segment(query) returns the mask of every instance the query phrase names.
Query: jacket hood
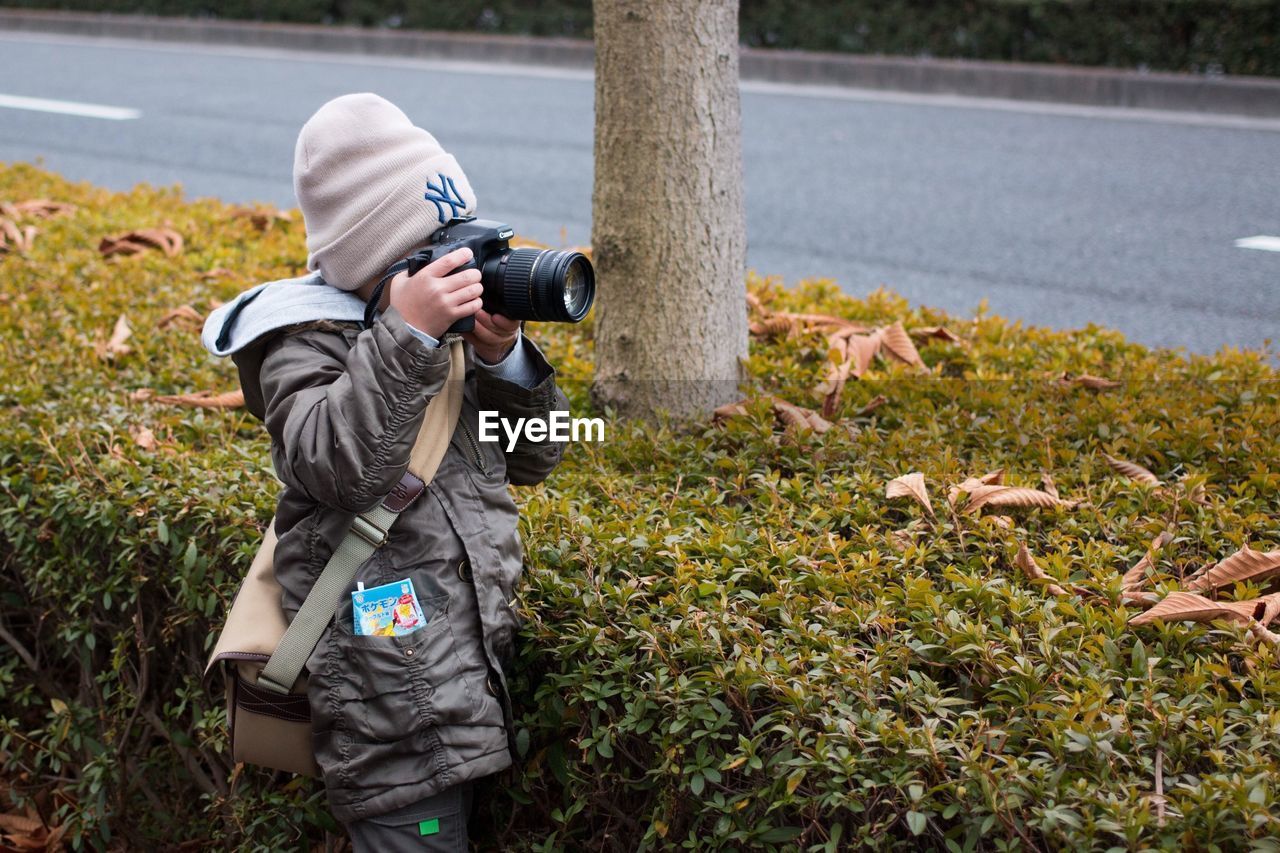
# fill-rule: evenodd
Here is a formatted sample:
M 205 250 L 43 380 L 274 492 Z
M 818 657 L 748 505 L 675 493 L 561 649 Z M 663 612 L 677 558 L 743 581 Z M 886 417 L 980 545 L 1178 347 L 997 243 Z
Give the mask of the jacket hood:
M 347 321 L 364 321 L 365 302 L 358 296 L 329 285 L 317 271 L 303 276 L 263 283 L 243 292 L 211 313 L 202 328 L 201 342 L 209 352 L 218 357 L 232 356 L 237 366 L 248 409 L 260 418 L 264 417 L 264 406 L 257 370 L 261 360 L 261 347 L 255 346 L 273 332 L 289 325 L 320 320 Z

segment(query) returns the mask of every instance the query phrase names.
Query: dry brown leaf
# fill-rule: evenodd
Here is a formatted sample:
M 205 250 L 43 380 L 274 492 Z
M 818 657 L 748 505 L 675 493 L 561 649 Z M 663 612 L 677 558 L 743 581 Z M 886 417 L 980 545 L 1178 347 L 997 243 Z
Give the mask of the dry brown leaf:
M 1154 556 L 1173 539 L 1172 534 L 1166 531 L 1160 534 L 1153 541 L 1144 556 L 1122 576 L 1122 593 L 1127 596 L 1138 592 L 1146 583 L 1148 570 L 1154 567 Z
M 951 488 L 948 495 L 948 502 L 954 506 L 962 493 L 970 495 L 974 492 L 989 486 L 999 486 L 1003 484 L 1004 469 L 1000 468 L 978 478 L 968 477 L 960 484 Z
M 166 256 L 173 257 L 181 253 L 184 246 L 183 238 L 174 230 L 167 228 L 150 228 L 134 230 L 118 236 L 101 238 L 98 249 L 106 257 L 117 255 L 133 255 L 153 248 L 161 250 Z
M 1004 486 L 985 486 L 977 489 L 970 496 L 963 509 L 965 513 L 973 513 L 984 507 L 1027 508 L 1051 508 L 1061 506 L 1069 508 L 1075 506 L 1073 502 L 1063 500 L 1036 489 Z
M 908 330 L 908 334 L 913 338 L 928 339 L 938 339 L 952 343 L 962 343 L 962 339 L 957 335 L 944 326 L 931 326 L 927 327 L 915 327 Z
M 825 393 L 822 412 L 824 417 L 833 417 L 838 407 L 845 386 L 850 376 L 861 378 L 871 363 L 880 347 L 879 332 L 867 336 L 854 333 L 832 335 L 829 339 L 830 348 L 827 356 L 832 362 L 823 386 L 819 388 L 820 393 Z
M 786 317 L 774 316 L 750 323 L 749 328 L 750 334 L 757 337 L 771 338 L 791 336 L 798 330 L 798 326 Z
M 26 216 L 43 219 L 70 213 L 76 210 L 76 205 L 54 201 L 46 199 L 30 199 L 25 201 L 1 206 L 5 214 L 15 218 Z
M 992 516 L 987 516 L 986 519 L 997 526 L 1006 529 L 1012 529 L 1014 526 L 1014 520 L 1012 517 L 1005 515 L 996 515 Z
M 99 353 L 101 357 L 109 359 L 128 354 L 132 349 L 124 342 L 131 336 L 132 331 L 125 315 L 121 314 L 116 322 L 109 340 L 100 348 Z
M 810 409 L 793 404 L 773 396 L 772 401 L 775 413 L 786 426 L 812 430 L 818 433 L 823 433 L 831 428 L 832 423 L 824 418 L 817 412 Z
M 1126 460 L 1116 458 L 1103 453 L 1105 459 L 1110 467 L 1132 480 L 1148 485 L 1159 485 L 1161 481 L 1154 473 L 1141 466 Z
M 754 294 L 749 292 L 745 295 L 749 313 L 756 312 L 761 312 L 764 310 L 761 300 Z
M 153 398 L 155 402 L 160 403 L 208 409 L 230 409 L 244 407 L 244 397 L 242 389 L 218 394 L 211 391 L 203 391 L 190 394 L 157 396 Z
M 1260 582 L 1280 575 L 1280 550 L 1262 552 L 1251 549 L 1246 543 L 1240 550 L 1208 569 L 1199 573 L 1189 579 L 1188 588 L 1199 591 L 1212 591 L 1240 581 Z
M 1056 498 L 1060 497 L 1055 483 L 1050 473 L 1046 472 L 1041 472 L 1041 480 L 1043 491 Z
M 1017 565 L 1031 582 L 1043 584 L 1049 593 L 1055 595 L 1069 595 L 1068 591 L 1060 585 L 1037 564 L 1024 543 L 1019 543 L 1019 550 L 1015 559 Z
M 1130 625 L 1144 625 L 1159 620 L 1170 622 L 1179 621 L 1210 622 L 1221 619 L 1242 623 L 1256 621 L 1265 627 L 1280 611 L 1280 593 L 1240 602 L 1217 602 L 1193 592 L 1173 591 L 1146 612 L 1130 617 Z
M 910 365 L 922 368 L 926 367 L 917 350 L 910 336 L 899 321 L 891 325 L 880 329 L 881 351 L 886 352 L 901 361 Z
M 168 311 L 157 323 L 157 328 L 164 329 L 171 325 L 180 324 L 192 328 L 198 328 L 204 323 L 204 317 L 188 303 Z
M 712 417 L 714 422 L 720 422 L 729 418 L 741 416 L 745 416 L 747 412 L 746 406 L 749 401 L 745 399 L 741 401 L 722 405 L 713 410 Z
M 910 525 L 909 527 L 893 531 L 890 535 L 891 542 L 900 550 L 904 550 L 915 543 L 915 532 Z
M 864 405 L 855 415 L 858 417 L 865 416 L 869 414 L 884 405 L 888 403 L 888 398 L 882 394 L 878 394 Z
M 200 278 L 205 281 L 221 278 L 231 277 L 235 274 L 224 267 L 214 267 L 201 274 Z
M 25 835 L 33 835 L 44 831 L 45 827 L 42 821 L 32 816 L 12 812 L 10 813 L 0 814 L 0 828 L 7 833 L 15 833 Z
M 1090 390 L 1105 390 L 1122 386 L 1121 382 L 1087 374 L 1073 375 L 1067 371 L 1059 378 L 1058 383 L 1063 386 L 1071 386 L 1076 385 L 1084 387 Z
M 883 344 L 883 336 L 879 330 L 868 335 L 854 334 L 848 337 L 848 353 L 847 358 L 851 361 L 850 374 L 858 378 L 862 377 L 869 368 L 876 355 L 881 351 Z
M 30 225 L 21 227 L 8 218 L 0 218 L 0 253 L 10 252 L 18 254 L 23 254 L 30 249 L 38 232 L 36 228 Z
M 927 491 L 925 479 L 921 472 L 912 472 L 886 482 L 886 498 L 891 499 L 903 497 L 910 497 L 920 504 L 931 518 L 935 515 Z
M 290 222 L 293 218 L 291 212 L 262 207 L 255 208 L 247 207 L 239 207 L 232 210 L 230 214 L 232 218 L 239 218 L 248 219 L 258 231 L 268 231 L 277 221 L 284 222 Z
M 153 389 L 149 388 L 141 388 L 129 393 L 129 399 L 134 402 L 143 402 L 151 399 L 154 395 Z
M 135 430 L 131 431 L 131 436 L 137 446 L 146 451 L 151 451 L 155 449 L 157 442 L 153 432 L 150 428 L 142 427 Z

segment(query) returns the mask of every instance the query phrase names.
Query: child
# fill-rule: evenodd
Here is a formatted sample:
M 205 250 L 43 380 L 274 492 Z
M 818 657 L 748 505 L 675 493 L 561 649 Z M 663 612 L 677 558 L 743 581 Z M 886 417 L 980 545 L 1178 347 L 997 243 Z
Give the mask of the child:
M 448 451 L 427 491 L 399 515 L 388 540 L 355 574 L 365 588 L 410 579 L 424 618 L 423 626 L 397 637 L 355 634 L 351 598 L 347 596 L 307 662 L 314 744 L 333 814 L 347 825 L 356 850 L 468 850 L 466 825 L 473 781 L 512 764 L 514 735 L 505 675 L 519 622 L 513 595 L 523 565 L 517 511 L 506 486 L 541 482 L 561 459 L 563 444 L 521 442 L 508 452 L 503 443 L 477 442 L 477 410 L 496 410 L 505 418 L 544 418 L 568 406 L 548 362 L 515 321 L 483 311 L 478 271 L 454 271 L 471 258 L 465 248 L 435 260 L 411 278 L 401 272 L 385 287 L 374 322 L 363 329 L 364 306 L 387 267 L 422 245 L 449 218 L 474 212 L 475 196 L 455 159 L 392 104 L 370 93 L 330 100 L 302 127 L 295 152 L 294 185 L 306 225 L 311 276 L 258 286 L 219 309 L 205 326 L 205 344 L 217 354 L 233 354 L 249 408 L 267 422 L 275 471 L 283 483 L 276 518 L 275 572 L 291 619 L 356 514 L 381 501 L 401 479 L 428 402 L 442 387 L 449 370 L 449 347 L 439 342 L 455 319 L 475 315 L 475 331 L 465 334 L 467 365 L 463 410 Z

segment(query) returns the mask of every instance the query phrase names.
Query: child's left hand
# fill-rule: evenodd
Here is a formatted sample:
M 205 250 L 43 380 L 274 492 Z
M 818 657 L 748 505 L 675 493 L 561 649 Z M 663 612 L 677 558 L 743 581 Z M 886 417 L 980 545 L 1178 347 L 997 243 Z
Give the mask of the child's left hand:
M 491 314 L 482 308 L 474 315 L 476 323 L 472 332 L 465 333 L 461 336 L 471 344 L 477 356 L 486 364 L 495 364 L 503 360 L 509 353 L 518 339 L 520 330 L 520 321 L 509 318 L 500 314 Z

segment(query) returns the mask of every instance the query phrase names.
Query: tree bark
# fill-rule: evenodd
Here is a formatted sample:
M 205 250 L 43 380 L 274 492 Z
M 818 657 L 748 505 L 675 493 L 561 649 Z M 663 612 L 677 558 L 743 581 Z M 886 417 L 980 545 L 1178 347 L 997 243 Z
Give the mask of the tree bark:
M 737 399 L 748 342 L 745 296 L 745 221 L 743 195 L 738 56 L 738 0 L 594 0 L 595 74 L 595 159 L 592 248 L 599 296 L 595 319 L 596 381 L 592 396 L 624 417 L 654 418 L 664 410 L 679 418 L 701 417 L 717 405 Z

